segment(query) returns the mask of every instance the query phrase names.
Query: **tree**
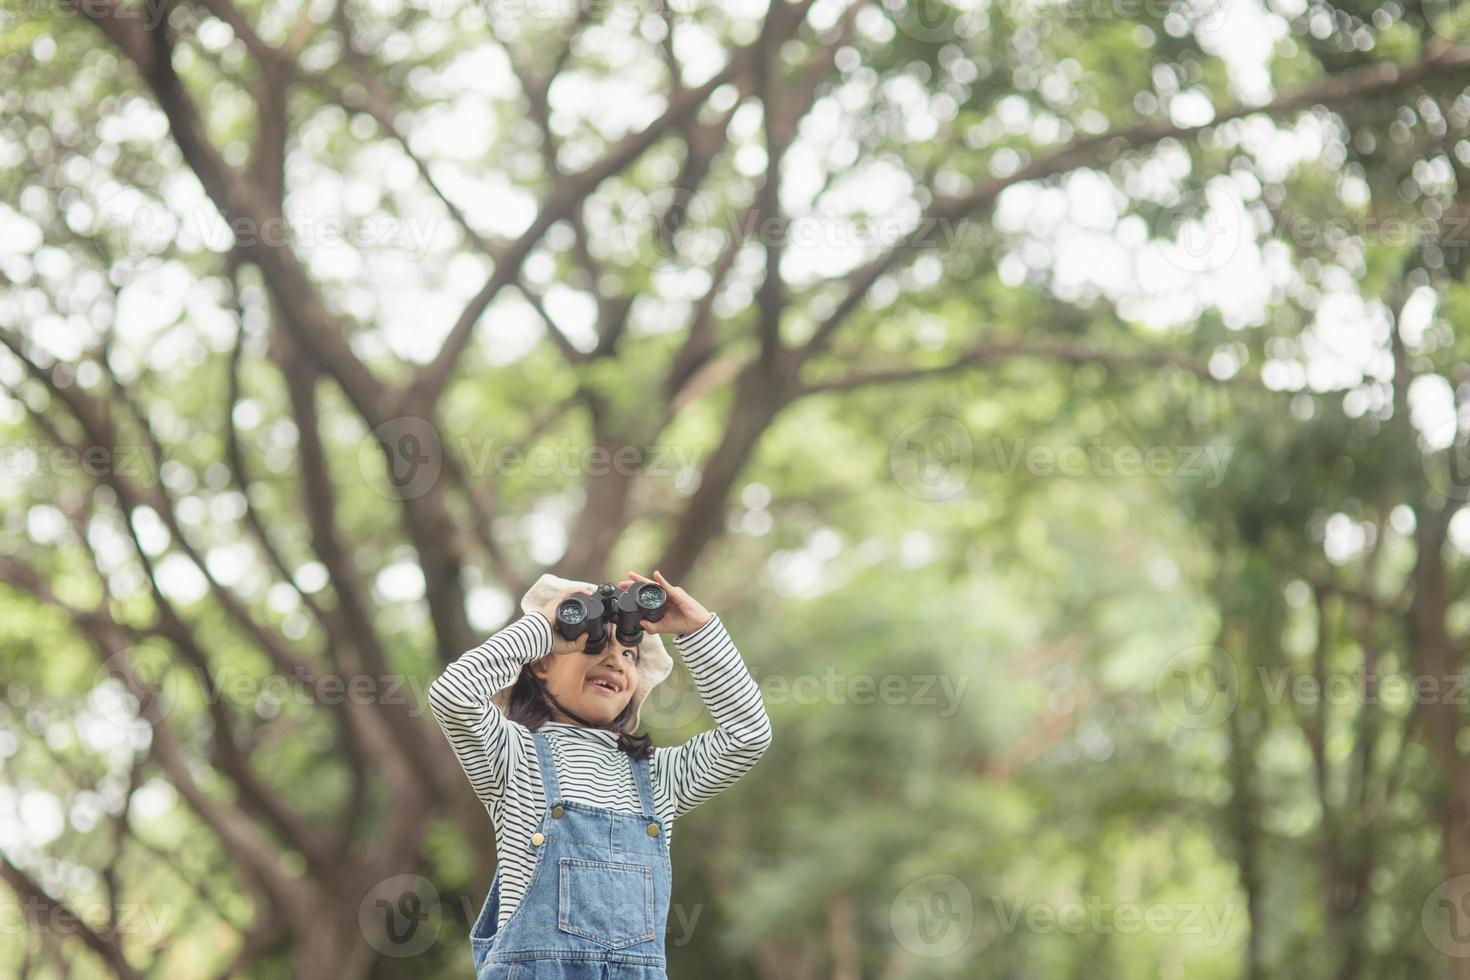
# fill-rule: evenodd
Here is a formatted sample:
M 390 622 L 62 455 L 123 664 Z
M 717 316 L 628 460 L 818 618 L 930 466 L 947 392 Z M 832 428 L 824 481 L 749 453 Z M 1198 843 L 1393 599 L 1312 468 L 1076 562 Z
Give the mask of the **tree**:
M 1043 269 L 1022 290 L 993 272 L 1008 245 L 988 221 L 1005 192 L 1097 172 L 1119 181 L 1160 153 L 1184 151 L 1196 165 L 1170 208 L 1129 202 L 1160 224 L 1192 210 L 1214 167 L 1246 165 L 1228 147 L 1243 123 L 1331 117 L 1358 134 L 1425 103 L 1454 106 L 1374 173 L 1440 159 L 1466 126 L 1460 93 L 1470 48 L 1434 34 L 1417 10 L 1374 27 L 1385 43 L 1366 51 L 1306 40 L 1314 16 L 1356 17 L 1318 7 L 1295 16 L 1301 43 L 1271 66 L 1282 94 L 1244 104 L 1181 11 L 991 10 L 985 18 L 943 5 L 772 3 L 767 10 L 505 11 L 456 0 L 393 7 L 393 21 L 358 3 L 76 0 L 5 25 L 3 60 L 27 91 L 8 97 L 4 140 L 24 161 L 4 179 L 18 219 L 38 233 L 25 263 L 9 265 L 0 341 L 25 371 L 6 384 L 51 448 L 104 461 L 79 473 L 46 466 L 25 481 L 19 510 L 55 503 L 65 522 L 53 539 L 0 558 L 0 579 L 65 617 L 44 629 L 78 635 L 138 701 L 149 731 L 135 784 L 156 773 L 176 790 L 254 913 L 224 920 L 237 933 L 219 976 L 283 966 L 300 976 L 366 976 L 378 954 L 359 926 L 359 897 L 430 859 L 437 815 L 448 814 L 489 881 L 490 827 L 425 714 L 386 696 L 263 714 L 226 696 L 220 670 L 238 661 L 258 676 L 422 678 L 478 642 L 470 601 L 482 559 L 497 590 L 517 597 L 542 569 L 583 577 L 628 547 L 680 582 L 726 537 L 732 496 L 778 422 L 810 404 L 838 412 L 872 391 L 920 389 L 1034 360 L 1146 378 L 1158 367 L 1212 386 L 1226 379 L 1206 363 L 1224 335 L 1208 327 L 1164 343 L 1107 309 L 1049 294 Z M 412 351 L 388 337 L 393 291 L 367 247 L 338 248 L 310 200 L 316 175 L 338 174 L 347 214 L 385 217 L 401 232 L 426 214 L 450 233 L 417 254 L 420 297 L 440 291 L 458 307 Z M 572 431 L 604 460 L 633 449 L 634 465 L 583 465 L 570 481 L 491 474 L 450 437 L 465 418 L 524 443 Z M 176 300 L 165 327 L 201 344 L 197 363 L 143 365 L 126 355 L 129 311 L 159 285 Z M 1432 672 L 1451 674 L 1454 642 L 1443 630 L 1448 592 L 1425 556 L 1414 621 Z M 420 570 L 428 631 L 383 620 L 371 581 L 403 562 Z M 543 562 L 525 540 L 525 519 L 554 493 L 575 501 L 564 551 Z M 680 444 L 686 431 L 708 441 L 693 485 L 666 478 L 639 449 Z M 148 952 L 99 930 L 78 934 L 119 976 L 148 973 Z M 549 342 L 504 362 L 499 324 L 533 310 Z M 495 137 L 456 158 L 440 109 L 459 104 Z M 3 863 L 11 888 L 61 906 L 34 855 Z M 946 331 L 935 345 L 893 333 L 899 298 L 913 315 L 940 315 Z M 1457 720 L 1438 713 L 1427 726 L 1444 772 L 1458 774 Z M 1458 788 L 1445 816 L 1447 868 L 1463 867 Z M 362 439 L 378 457 L 364 478 L 390 500 L 363 495 L 348 467 Z M 147 680 L 158 662 L 192 681 L 167 703 Z M 234 583 L 224 549 L 243 545 L 264 580 Z M 314 732 L 334 749 L 277 756 L 279 740 Z M 831 903 L 833 949 L 850 943 L 852 904 Z M 852 190 L 885 172 L 896 202 L 886 208 Z M 159 462 L 158 480 L 140 479 L 119 462 L 134 453 Z M 1421 514 L 1429 557 L 1450 514 Z M 1208 100 L 1206 120 L 1188 119 L 1182 81 Z M 633 104 L 616 114 L 597 88 L 623 83 Z M 114 857 L 137 849 L 123 807 Z M 169 580 L 182 566 L 201 588 L 187 600 Z M 124 559 L 98 543 L 105 527 L 132 546 Z M 841 247 L 870 221 L 885 229 L 871 242 Z M 1261 378 L 1244 370 L 1228 379 L 1260 398 Z M 752 957 L 779 976 L 783 957 L 770 947 Z M 823 236 L 823 249 L 805 249 L 802 224 Z

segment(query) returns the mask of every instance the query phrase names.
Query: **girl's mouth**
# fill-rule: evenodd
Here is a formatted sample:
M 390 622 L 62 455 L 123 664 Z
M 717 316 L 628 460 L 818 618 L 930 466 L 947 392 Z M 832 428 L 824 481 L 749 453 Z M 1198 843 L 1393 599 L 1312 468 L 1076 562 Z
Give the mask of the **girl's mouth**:
M 600 678 L 589 679 L 586 683 L 602 693 L 615 696 L 618 692 L 615 685 L 611 682 Z

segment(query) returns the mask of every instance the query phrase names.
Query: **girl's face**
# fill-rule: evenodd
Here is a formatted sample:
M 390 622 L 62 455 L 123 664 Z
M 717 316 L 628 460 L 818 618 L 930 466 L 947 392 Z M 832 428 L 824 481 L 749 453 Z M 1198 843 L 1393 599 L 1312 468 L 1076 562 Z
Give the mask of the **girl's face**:
M 639 654 L 637 648 L 622 645 L 614 636 L 610 636 L 602 651 L 594 656 L 579 652 L 550 654 L 530 668 L 561 704 L 584 719 L 600 723 L 608 723 L 615 719 L 629 703 L 638 685 L 637 673 Z M 565 716 L 551 703 L 553 720 L 575 723 L 574 719 Z

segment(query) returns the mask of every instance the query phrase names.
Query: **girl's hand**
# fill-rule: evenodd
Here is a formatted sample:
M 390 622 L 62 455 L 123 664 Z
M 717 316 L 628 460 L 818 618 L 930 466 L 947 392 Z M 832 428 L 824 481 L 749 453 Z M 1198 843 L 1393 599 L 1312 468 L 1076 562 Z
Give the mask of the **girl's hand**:
M 654 580 L 629 570 L 629 578 L 618 583 L 619 588 L 627 589 L 635 582 L 655 582 L 667 592 L 668 600 L 663 617 L 657 622 L 639 620 L 645 632 L 657 634 L 671 633 L 686 634 L 693 632 L 709 622 L 711 615 L 708 610 L 681 588 L 672 585 L 656 569 Z
M 552 653 L 557 654 L 584 651 L 588 640 L 588 633 L 583 633 L 574 641 L 568 641 L 555 629 L 556 619 L 556 610 L 559 604 L 568 597 L 576 594 L 595 595 L 596 593 L 581 587 L 574 587 L 561 593 L 546 603 L 540 611 L 552 627 Z

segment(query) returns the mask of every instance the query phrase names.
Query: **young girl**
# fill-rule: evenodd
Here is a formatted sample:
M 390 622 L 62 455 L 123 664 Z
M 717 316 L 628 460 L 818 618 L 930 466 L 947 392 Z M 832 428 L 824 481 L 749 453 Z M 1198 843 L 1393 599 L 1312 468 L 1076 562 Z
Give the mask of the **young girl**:
M 667 592 L 667 609 L 659 622 L 643 621 L 644 636 L 635 648 L 622 644 L 611 631 L 601 653 L 586 655 L 587 635 L 568 642 L 551 629 L 558 603 L 575 592 L 596 593 L 593 586 L 544 574 L 521 601 L 524 615 L 451 664 L 428 688 L 430 706 L 496 829 L 497 865 L 490 890 L 469 938 L 478 980 L 667 980 L 664 941 L 671 889 L 669 847 L 673 820 L 733 784 L 754 766 L 772 741 L 772 730 L 757 686 L 719 618 L 656 571 L 654 580 L 631 571 L 619 588 L 653 580 Z M 717 727 L 674 747 L 653 748 L 648 736 L 634 736 L 643 700 L 673 669 L 659 634 L 670 632 Z

